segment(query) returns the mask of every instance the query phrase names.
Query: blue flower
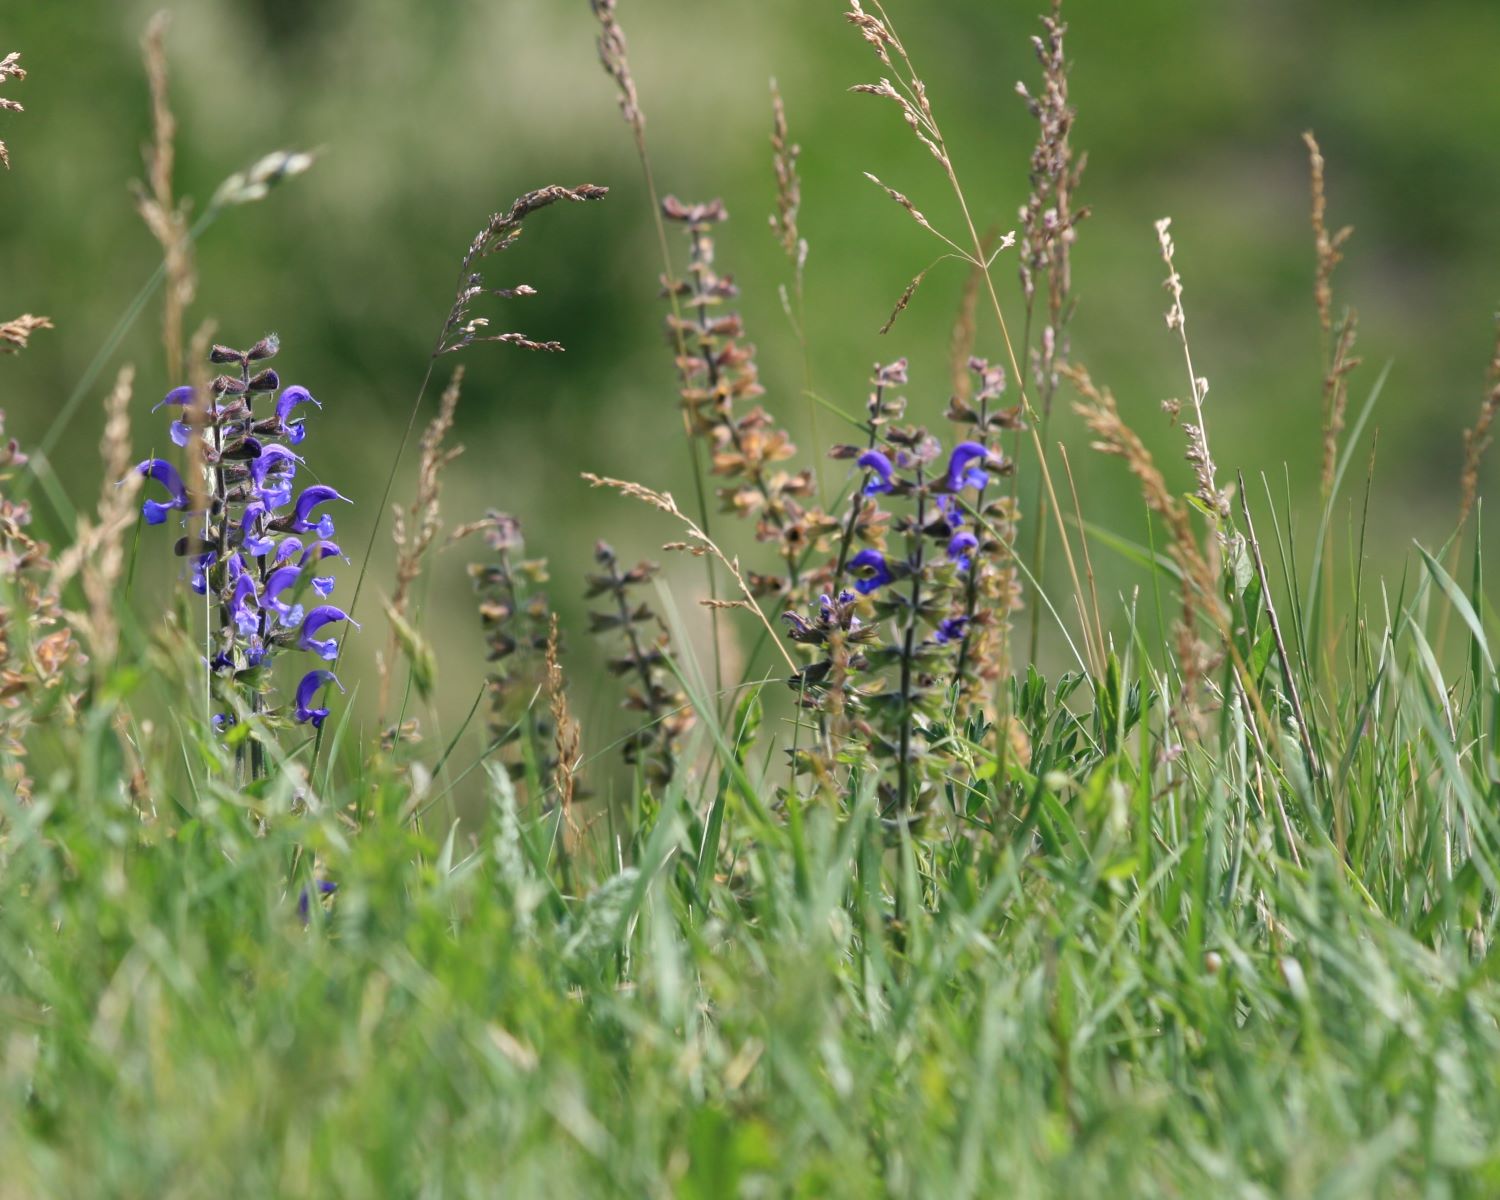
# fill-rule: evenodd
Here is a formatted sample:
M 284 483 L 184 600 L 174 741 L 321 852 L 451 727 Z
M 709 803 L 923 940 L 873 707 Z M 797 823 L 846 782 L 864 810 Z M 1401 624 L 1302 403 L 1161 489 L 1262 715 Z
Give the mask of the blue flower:
M 894 581 L 894 576 L 882 554 L 872 549 L 867 549 L 857 553 L 850 563 L 851 568 L 855 573 L 867 572 L 856 579 L 855 588 L 860 594 L 867 595 L 884 585 Z
M 862 489 L 865 496 L 891 492 L 893 488 L 892 477 L 894 469 L 890 459 L 882 452 L 873 449 L 865 452 L 856 460 L 856 465 L 870 472 L 870 477 Z
M 938 626 L 933 639 L 940 644 L 945 644 L 962 639 L 969 619 L 965 616 L 957 616 L 943 619 Z
M 299 723 L 310 723 L 316 728 L 320 728 L 329 713 L 328 707 L 316 708 L 310 707 L 315 695 L 330 682 L 344 691 L 342 685 L 331 671 L 318 669 L 307 673 L 299 683 L 295 691 L 293 719 Z
M 304 887 L 300 893 L 298 904 L 298 910 L 301 920 L 304 925 L 308 924 L 310 913 L 310 893 L 308 888 Z M 330 895 L 337 891 L 337 884 L 328 880 L 319 880 L 314 885 L 315 889 L 320 897 Z
M 259 631 L 260 613 L 259 597 L 254 578 L 250 572 L 246 571 L 240 574 L 234 584 L 234 589 L 228 602 L 228 611 L 237 629 L 246 636 L 254 635 Z
M 240 522 L 241 544 L 252 556 L 261 557 L 270 553 L 276 546 L 275 541 L 258 530 L 260 520 L 268 515 L 266 507 L 262 502 L 255 502 L 247 506 Z
M 289 604 L 279 598 L 281 592 L 296 583 L 301 573 L 299 567 L 287 566 L 272 571 L 266 578 L 264 586 L 264 604 L 277 613 L 279 623 L 285 627 L 299 626 L 303 619 L 303 607 L 299 604 Z
M 338 644 L 334 638 L 319 640 L 313 637 L 323 626 L 345 620 L 358 629 L 358 623 L 352 621 L 344 611 L 332 605 L 321 605 L 312 609 L 304 619 L 297 644 L 300 649 L 312 651 L 325 660 L 331 661 L 338 656 Z
M 276 444 L 271 444 L 264 447 L 259 455 L 251 461 L 250 472 L 257 493 L 267 508 L 275 508 L 285 505 L 290 499 L 291 483 L 295 475 L 297 465 L 305 461 L 286 447 Z
M 168 392 L 165 397 L 152 408 L 153 413 L 165 406 L 185 407 L 191 403 L 195 390 L 192 386 L 184 385 L 175 388 Z
M 316 561 L 329 557 L 344 557 L 342 550 L 336 543 L 326 538 L 322 538 L 314 541 L 303 551 L 298 566 L 304 566 L 310 561 Z M 302 544 L 298 542 L 299 549 Z
M 956 563 L 961 570 L 966 571 L 970 569 L 972 562 L 972 555 L 979 545 L 977 537 L 972 533 L 965 531 L 960 531 L 951 538 L 947 547 L 947 555 L 950 561 Z
M 833 622 L 835 614 L 835 601 L 825 593 L 819 596 L 819 611 L 820 619 L 826 623 Z M 855 599 L 855 593 L 844 589 L 839 594 L 837 603 L 844 606 Z
M 141 475 L 160 483 L 171 493 L 172 499 L 165 504 L 152 500 L 145 500 L 142 509 L 146 522 L 151 525 L 159 525 L 165 522 L 167 513 L 172 510 L 186 510 L 187 504 L 186 488 L 177 470 L 166 460 L 154 458 L 140 463 L 136 469 Z
M 217 551 L 211 551 L 195 556 L 192 560 L 192 573 L 190 581 L 190 587 L 195 593 L 202 595 L 206 593 L 208 585 L 208 571 L 217 559 Z
M 310 394 L 306 388 L 299 385 L 293 385 L 286 388 L 281 394 L 275 406 L 274 427 L 275 431 L 286 437 L 293 446 L 299 444 L 304 440 L 306 432 L 303 422 L 299 420 L 289 422 L 288 419 L 294 408 L 303 403 L 310 403 L 321 409 L 321 404 Z
M 982 464 L 989 461 L 990 455 L 986 447 L 977 442 L 965 441 L 955 446 L 951 454 L 948 467 L 947 480 L 949 491 L 957 492 L 967 487 L 982 489 L 990 483 L 988 473 L 979 465 L 973 465 L 977 459 Z
M 319 484 L 305 489 L 296 499 L 293 515 L 286 527 L 295 532 L 316 531 L 323 540 L 333 537 L 334 529 L 332 518 L 324 514 L 315 524 L 309 520 L 312 510 L 319 505 L 334 500 L 348 501 L 332 487 Z

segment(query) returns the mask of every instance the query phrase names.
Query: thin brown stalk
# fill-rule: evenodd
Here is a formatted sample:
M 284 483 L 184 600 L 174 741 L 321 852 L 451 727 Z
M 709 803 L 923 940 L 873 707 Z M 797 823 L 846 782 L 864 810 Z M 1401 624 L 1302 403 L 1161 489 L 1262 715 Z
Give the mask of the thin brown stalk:
M 1166 315 L 1167 327 L 1176 332 L 1182 349 L 1190 385 L 1195 421 L 1182 423 L 1187 440 L 1186 459 L 1192 467 L 1197 483 L 1196 496 L 1206 510 L 1214 514 L 1216 531 L 1221 538 L 1226 536 L 1223 527 L 1230 517 L 1228 496 L 1218 487 L 1215 464 L 1210 451 L 1202 404 L 1210 387 L 1207 379 L 1195 372 L 1186 326 L 1182 280 L 1175 266 L 1175 246 L 1170 233 L 1171 217 L 1165 217 L 1155 223 L 1160 254 L 1169 272 L 1163 285 L 1172 299 Z
M 1330 236 L 1326 223 L 1325 162 L 1313 132 L 1307 131 L 1302 135 L 1309 152 L 1311 203 L 1311 222 L 1314 234 L 1317 263 L 1315 289 L 1315 299 L 1324 336 L 1330 337 L 1332 329 L 1332 298 L 1331 279 L 1334 270 L 1342 258 L 1342 247 L 1353 232 L 1353 226 L 1344 226 Z
M 95 518 L 80 519 L 73 544 L 59 559 L 53 586 L 60 591 L 75 574 L 79 575 L 88 611 L 73 618 L 87 640 L 96 670 L 102 675 L 113 669 L 119 642 L 119 629 L 115 614 L 118 586 L 124 565 L 123 534 L 135 518 L 134 500 L 142 478 L 130 469 L 133 459 L 130 435 L 130 405 L 133 393 L 134 367 L 126 363 L 120 370 L 113 388 L 104 401 L 105 425 L 100 447 L 103 480 Z
M 571 713 L 566 693 L 559 653 L 559 635 L 558 616 L 553 612 L 545 653 L 546 687 L 553 721 L 555 750 L 554 784 L 563 816 L 564 826 L 570 838 L 576 837 L 578 829 L 572 812 L 576 788 L 576 770 L 581 757 L 581 737 L 578 723 Z
M 142 52 L 152 98 L 153 143 L 145 152 L 148 183 L 134 185 L 138 213 L 162 248 L 166 281 L 164 289 L 163 341 L 168 379 L 179 379 L 182 373 L 183 315 L 197 292 L 187 201 L 174 199 L 172 182 L 175 158 L 176 121 L 169 104 L 167 62 L 164 44 L 171 17 L 164 10 L 152 17 L 142 41 Z
M 1168 532 L 1167 552 L 1180 571 L 1182 612 L 1176 628 L 1177 658 L 1182 681 L 1182 692 L 1178 708 L 1184 728 L 1196 730 L 1199 721 L 1198 688 L 1212 664 L 1212 656 L 1198 634 L 1199 615 L 1207 618 L 1223 638 L 1229 626 L 1218 591 L 1218 573 L 1207 559 L 1194 534 L 1189 508 L 1173 493 L 1139 436 L 1122 419 L 1110 390 L 1097 388 L 1085 368 L 1071 364 L 1063 370 L 1084 399 L 1073 406 L 1094 436 L 1093 448 L 1099 452 L 1123 458 L 1139 484 L 1146 506 L 1162 520 Z
M 953 395 L 960 401 L 966 403 L 971 399 L 973 392 L 970 360 L 974 357 L 977 334 L 976 312 L 983 267 L 971 263 L 961 293 L 959 306 L 950 335 L 949 360 L 950 387 Z M 992 227 L 985 235 L 984 246 L 986 257 L 998 234 Z
M 1315 136 L 1309 130 L 1302 135 L 1309 154 L 1311 217 L 1316 259 L 1314 292 L 1327 364 L 1322 388 L 1323 406 L 1320 482 L 1324 502 L 1332 493 L 1337 460 L 1339 435 L 1343 432 L 1347 403 L 1347 376 L 1361 361 L 1352 354 L 1357 332 L 1357 315 L 1350 309 L 1335 331 L 1333 316 L 1332 276 L 1343 255 L 1343 247 L 1353 232 L 1353 226 L 1345 226 L 1330 234 L 1326 221 L 1326 164 Z
M 19 82 L 25 79 L 27 73 L 19 64 L 19 52 L 9 52 L 0 62 L 0 84 L 10 77 Z M 6 97 L 0 96 L 0 111 L 24 112 L 21 104 Z M 10 162 L 7 148 L 4 141 L 0 141 L 0 164 L 9 170 Z
M 1482 403 L 1474 425 L 1463 432 L 1464 458 L 1460 479 L 1459 529 L 1465 526 L 1478 496 L 1478 478 L 1482 460 L 1492 441 L 1491 428 L 1500 409 L 1500 314 L 1496 316 L 1496 336 L 1488 373 L 1489 389 Z
M 408 508 L 393 506 L 392 536 L 397 550 L 394 587 L 388 605 L 393 627 L 387 646 L 387 655 L 381 660 L 379 700 L 380 724 L 384 728 L 391 665 L 399 648 L 395 623 L 408 617 L 412 587 L 421 576 L 424 559 L 441 532 L 441 487 L 443 471 L 464 452 L 462 446 L 445 447 L 444 443 L 452 430 L 463 379 L 463 366 L 458 366 L 442 395 L 438 411 L 420 439 L 416 494 Z
M 1357 314 L 1351 308 L 1339 324 L 1332 354 L 1323 384 L 1323 420 L 1320 479 L 1321 494 L 1325 501 L 1332 493 L 1336 474 L 1340 435 L 1344 429 L 1348 398 L 1348 377 L 1363 361 L 1352 354 L 1357 334 Z
M 628 42 L 616 16 L 617 0 L 589 0 L 600 27 L 598 48 L 601 64 L 617 86 L 622 117 L 630 128 L 649 202 L 662 268 L 662 283 L 672 312 L 671 330 L 678 362 L 687 355 L 688 347 L 678 295 L 679 289 L 667 236 L 665 219 L 645 136 L 646 119 L 640 103 L 628 56 Z M 691 412 L 682 411 L 684 437 L 690 459 L 700 523 L 705 530 L 711 528 L 703 459 L 695 438 Z M 722 650 L 717 616 L 713 617 L 712 636 L 716 692 L 723 692 Z M 712 561 L 705 559 L 706 583 L 711 596 L 717 597 L 717 586 Z
M 1092 565 L 1087 536 L 1080 538 L 1094 626 L 1094 634 L 1099 662 L 1104 660 L 1106 644 L 1102 623 L 1101 609 L 1097 592 L 1095 572 Z M 1059 441 L 1058 446 L 1073 502 L 1075 518 L 1079 528 L 1083 529 L 1083 517 L 1074 475 L 1065 443 Z M 1084 630 L 1089 629 L 1086 617 L 1082 623 Z M 1081 596 L 1079 601 L 1081 609 L 1082 601 Z

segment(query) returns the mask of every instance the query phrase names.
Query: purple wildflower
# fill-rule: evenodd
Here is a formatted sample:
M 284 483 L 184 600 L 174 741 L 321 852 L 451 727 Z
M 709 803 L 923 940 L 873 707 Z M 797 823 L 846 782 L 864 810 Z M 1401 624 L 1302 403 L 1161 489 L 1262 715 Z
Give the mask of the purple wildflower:
M 282 592 L 296 583 L 301 573 L 299 567 L 287 566 L 272 571 L 266 578 L 264 588 L 264 605 L 277 613 L 279 623 L 285 627 L 299 626 L 303 619 L 303 607 L 299 604 L 289 604 L 279 598 Z
M 228 603 L 229 613 L 237 629 L 247 636 L 256 634 L 259 629 L 259 597 L 253 576 L 247 571 L 239 575 Z
M 288 417 L 297 406 L 304 403 L 310 403 L 321 409 L 321 405 L 306 388 L 299 385 L 293 385 L 286 388 L 276 402 L 273 429 L 286 437 L 290 444 L 298 445 L 305 439 L 306 431 L 302 420 L 288 421 Z
M 325 514 L 315 523 L 309 520 L 312 510 L 321 504 L 334 500 L 348 501 L 333 488 L 322 484 L 311 486 L 300 493 L 294 505 L 294 512 L 286 527 L 295 532 L 305 532 L 316 531 L 323 540 L 333 537 L 334 529 L 332 518 Z
M 240 522 L 241 542 L 245 550 L 255 557 L 268 555 L 275 547 L 274 541 L 259 530 L 262 520 L 268 515 L 266 505 L 257 501 L 247 506 Z
M 290 501 L 291 487 L 297 465 L 303 462 L 301 458 L 286 447 L 276 444 L 264 446 L 261 453 L 251 462 L 250 473 L 257 493 L 268 508 L 276 508 L 284 505 Z
M 174 388 L 150 410 L 154 413 L 165 406 L 185 407 L 191 403 L 194 395 L 194 388 L 187 385 Z
M 186 510 L 187 504 L 186 488 L 176 468 L 164 459 L 154 458 L 140 463 L 136 469 L 141 475 L 160 483 L 171 493 L 172 499 L 165 504 L 152 500 L 146 500 L 141 508 L 146 521 L 149 525 L 159 525 L 165 522 L 167 513 L 172 510 Z
M 979 545 L 977 537 L 973 533 L 966 531 L 960 531 L 951 538 L 947 547 L 947 557 L 963 571 L 969 570 L 972 564 L 972 555 Z
M 299 723 L 310 723 L 316 728 L 320 728 L 329 713 L 328 707 L 314 708 L 310 707 L 316 694 L 330 682 L 344 691 L 342 685 L 331 671 L 318 669 L 307 673 L 299 683 L 295 691 L 293 719 Z
M 957 492 L 969 487 L 982 490 L 989 484 L 989 476 L 982 465 L 990 461 L 990 453 L 981 443 L 966 441 L 955 446 L 951 454 L 948 467 L 947 480 L 949 491 Z M 975 465 L 977 459 L 980 465 Z
M 311 651 L 328 662 L 335 659 L 338 653 L 338 644 L 334 638 L 319 640 L 313 636 L 327 624 L 346 621 L 358 629 L 358 623 L 352 621 L 344 611 L 332 605 L 320 605 L 311 610 L 304 619 L 297 644 L 298 648 Z
M 969 620 L 966 616 L 947 617 L 940 622 L 934 636 L 934 641 L 940 644 L 946 644 L 962 639 Z
M 888 565 L 884 555 L 872 549 L 859 551 L 850 562 L 850 566 L 857 576 L 855 587 L 860 594 L 867 595 L 884 585 L 892 582 L 895 578 Z
M 303 925 L 308 924 L 310 916 L 310 890 L 306 887 L 302 887 L 298 903 L 298 911 Z M 337 884 L 328 880 L 320 880 L 315 883 L 314 887 L 320 897 L 331 895 L 337 891 Z
M 887 493 L 893 490 L 892 476 L 894 468 L 889 457 L 880 451 L 871 449 L 860 455 L 855 464 L 870 472 L 870 477 L 862 489 L 865 496 Z

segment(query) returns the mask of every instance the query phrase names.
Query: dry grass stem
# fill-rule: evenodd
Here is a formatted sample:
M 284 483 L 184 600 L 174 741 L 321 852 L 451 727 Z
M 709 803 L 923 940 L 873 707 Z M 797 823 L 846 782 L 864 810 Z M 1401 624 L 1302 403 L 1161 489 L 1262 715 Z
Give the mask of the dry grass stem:
M 1460 480 L 1459 529 L 1465 525 L 1477 500 L 1479 470 L 1484 455 L 1492 442 L 1491 428 L 1500 409 L 1500 314 L 1496 316 L 1496 336 L 1488 373 L 1489 390 L 1482 403 L 1474 426 L 1465 430 L 1463 435 L 1464 457 Z
M 1084 367 L 1069 364 L 1064 371 L 1084 399 L 1073 406 L 1095 438 L 1091 446 L 1099 452 L 1123 458 L 1140 485 L 1141 494 L 1148 508 L 1162 519 L 1168 534 L 1168 553 L 1180 571 L 1182 612 L 1176 631 L 1178 663 L 1182 678 L 1182 707 L 1188 727 L 1197 727 L 1197 688 L 1214 663 L 1214 657 L 1198 635 L 1198 615 L 1206 616 L 1222 635 L 1228 624 L 1218 592 L 1218 573 L 1203 552 L 1193 532 L 1189 508 L 1171 491 L 1153 458 L 1136 433 L 1122 419 L 1111 391 L 1097 387 Z
M 1357 334 L 1357 313 L 1350 309 L 1339 324 L 1329 365 L 1323 381 L 1323 420 L 1320 473 L 1321 493 L 1325 500 L 1331 494 L 1335 480 L 1340 436 L 1344 429 L 1348 398 L 1348 377 L 1363 361 L 1352 353 Z
M 1307 131 L 1302 136 L 1309 153 L 1311 197 L 1311 222 L 1314 234 L 1317 262 L 1315 296 L 1321 327 L 1326 338 L 1332 329 L 1332 300 L 1331 279 L 1334 270 L 1342 258 L 1342 247 L 1354 231 L 1352 226 L 1344 226 L 1330 236 L 1326 224 L 1325 162 L 1313 132 Z
M 14 353 L 26 347 L 32 334 L 38 330 L 55 328 L 49 318 L 25 314 L 20 316 L 0 323 L 0 353 Z
M 586 472 L 581 476 L 593 486 L 611 488 L 630 498 L 639 500 L 668 514 L 686 526 L 691 543 L 670 543 L 668 548 L 681 549 L 698 556 L 710 554 L 727 569 L 742 593 L 747 606 L 759 619 L 794 675 L 798 668 L 784 648 L 775 628 L 767 618 L 739 567 L 738 560 L 727 557 L 719 547 L 691 518 L 681 511 L 670 493 L 659 492 L 637 483 L 600 476 Z
M 141 486 L 141 475 L 131 470 L 133 459 L 130 434 L 130 406 L 133 394 L 134 367 L 128 364 L 120 369 L 113 388 L 104 401 L 105 423 L 100 449 L 103 480 L 95 519 L 83 518 L 79 521 L 74 542 L 58 559 L 53 586 L 59 593 L 75 575 L 80 576 L 88 614 L 69 614 L 88 642 L 97 672 L 106 673 L 113 667 L 119 643 L 119 631 L 115 613 L 118 585 L 124 568 L 123 532 L 136 520 L 135 497 Z
M 881 336 L 888 334 L 901 314 L 907 307 L 931 268 L 929 266 L 912 278 L 899 298 L 888 319 L 878 331 Z
M 1175 246 L 1170 234 L 1171 217 L 1165 217 L 1155 223 L 1160 253 L 1169 273 L 1164 285 L 1172 300 L 1165 317 L 1168 327 L 1177 333 L 1183 352 L 1190 383 L 1195 420 L 1182 425 L 1188 444 L 1185 457 L 1193 468 L 1197 485 L 1196 494 L 1201 503 L 1215 515 L 1220 537 L 1224 536 L 1222 525 L 1231 518 L 1228 497 L 1217 485 L 1215 464 L 1210 451 L 1203 406 L 1209 387 L 1207 378 L 1196 375 L 1187 334 L 1182 281 L 1174 262 Z
M 0 84 L 10 77 L 19 82 L 26 78 L 26 72 L 19 64 L 19 52 L 9 52 L 0 62 Z M 23 112 L 23 106 L 18 102 L 0 95 L 0 111 Z M 0 164 L 9 170 L 10 162 L 7 147 L 3 140 L 0 140 Z
M 776 187 L 776 209 L 769 219 L 771 227 L 784 251 L 800 275 L 805 265 L 808 249 L 807 242 L 799 236 L 798 222 L 801 200 L 801 182 L 796 167 L 802 148 L 791 140 L 783 98 L 773 78 L 771 85 L 773 120 L 771 139 Z
M 1352 233 L 1352 226 L 1346 226 L 1330 234 L 1326 222 L 1325 160 L 1311 131 L 1304 133 L 1303 140 L 1308 150 L 1310 170 L 1311 220 L 1315 243 L 1316 269 L 1314 292 L 1327 361 L 1322 390 L 1323 417 L 1320 474 L 1321 491 L 1325 502 L 1332 492 L 1336 470 L 1339 437 L 1344 429 L 1348 395 L 1347 377 L 1362 361 L 1352 354 L 1357 332 L 1357 315 L 1351 308 L 1335 330 L 1332 312 L 1332 275 L 1342 256 L 1342 248 Z
M 189 505 L 192 511 L 204 511 L 207 504 L 208 474 L 205 465 L 205 439 L 200 435 L 208 417 L 208 398 L 210 394 L 210 354 L 218 324 L 210 319 L 201 323 L 190 338 L 188 354 L 188 383 L 194 390 L 194 402 L 184 409 L 184 419 L 193 431 L 186 448 L 187 470 L 184 478 L 189 494 Z
M 442 530 L 440 501 L 443 471 L 464 452 L 462 446 L 445 447 L 444 443 L 452 429 L 464 373 L 461 365 L 455 371 L 441 397 L 438 412 L 425 430 L 420 442 L 416 495 L 406 511 L 394 505 L 392 535 L 397 551 L 394 588 L 387 607 L 397 620 L 408 615 L 413 584 L 420 578 L 425 557 Z M 389 671 L 397 650 L 397 633 L 393 627 L 386 657 L 381 661 L 380 709 L 383 725 L 385 708 L 389 695 Z
M 573 188 L 553 185 L 527 193 L 517 198 L 507 210 L 493 214 L 474 238 L 461 261 L 458 287 L 436 354 L 451 353 L 480 342 L 500 342 L 538 351 L 562 352 L 564 348 L 558 341 L 538 342 L 519 332 L 488 333 L 489 319 L 471 314 L 473 301 L 483 296 L 508 299 L 536 295 L 536 289 L 525 283 L 506 288 L 488 288 L 478 266 L 480 260 L 510 247 L 522 234 L 525 219 L 535 211 L 561 201 L 580 203 L 603 198 L 609 190 L 589 183 Z
M 196 280 L 186 200 L 174 200 L 172 183 L 175 154 L 176 121 L 169 104 L 167 66 L 164 41 L 170 18 L 165 10 L 152 17 L 142 41 L 143 58 L 152 97 L 153 143 L 145 152 L 148 183 L 134 185 L 138 213 L 162 248 L 166 280 L 164 292 L 163 338 L 168 378 L 179 379 L 182 371 L 183 314 L 196 294 Z
M 566 829 L 573 838 L 579 831 L 572 813 L 576 787 L 576 770 L 582 756 L 580 726 L 571 713 L 567 698 L 559 652 L 558 616 L 553 612 L 545 652 L 546 686 L 553 723 L 555 753 L 554 782 Z
M 971 264 L 960 297 L 959 306 L 950 336 L 949 359 L 950 390 L 960 402 L 967 403 L 973 395 L 972 378 L 969 364 L 974 355 L 977 335 L 976 312 L 983 270 L 978 264 Z M 997 233 L 992 227 L 986 234 L 983 242 L 984 254 L 987 259 Z
M 640 155 L 645 153 L 644 137 L 646 120 L 640 104 L 628 59 L 628 44 L 623 30 L 616 19 L 616 0 L 590 0 L 592 9 L 600 24 L 598 47 L 600 60 L 606 72 L 615 82 L 619 91 L 619 106 L 625 122 L 631 129 Z

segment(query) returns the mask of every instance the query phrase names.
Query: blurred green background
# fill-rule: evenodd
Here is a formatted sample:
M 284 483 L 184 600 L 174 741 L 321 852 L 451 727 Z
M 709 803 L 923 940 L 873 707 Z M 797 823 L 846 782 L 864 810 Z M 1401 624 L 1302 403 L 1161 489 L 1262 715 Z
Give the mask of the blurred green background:
M 448 476 L 443 510 L 453 523 L 498 506 L 522 517 L 532 551 L 552 558 L 554 599 L 575 624 L 569 647 L 576 679 L 588 681 L 597 661 L 581 626 L 580 576 L 600 535 L 629 555 L 650 553 L 679 531 L 629 502 L 588 490 L 577 474 L 588 469 L 691 494 L 658 293 L 659 256 L 633 148 L 597 59 L 587 0 L 181 0 L 168 36 L 179 135 L 178 189 L 204 203 L 223 177 L 274 148 L 319 148 L 317 167 L 259 204 L 228 213 L 199 245 L 200 291 L 187 328 L 209 315 L 232 344 L 280 332 L 282 380 L 306 384 L 324 403 L 305 448 L 312 471 L 359 501 L 340 521 L 345 547 L 361 547 L 464 249 L 487 215 L 522 191 L 551 182 L 609 184 L 605 203 L 543 212 L 515 251 L 492 263 L 490 283 L 531 282 L 541 295 L 488 313 L 499 327 L 566 342 L 566 356 L 537 356 L 494 345 L 470 349 L 458 437 L 469 449 Z M 1350 418 L 1385 362 L 1393 369 L 1381 403 L 1370 543 L 1379 565 L 1396 567 L 1412 536 L 1436 545 L 1451 531 L 1462 436 L 1482 397 L 1496 299 L 1500 9 L 1492 0 L 1223 0 L 1076 0 L 1068 5 L 1077 147 L 1090 155 L 1080 199 L 1094 209 L 1076 243 L 1074 355 L 1106 383 L 1185 489 L 1189 475 L 1158 405 L 1185 392 L 1180 355 L 1166 326 L 1153 219 L 1171 214 L 1197 367 L 1210 378 L 1209 427 L 1224 478 L 1265 471 L 1278 493 L 1290 486 L 1300 530 L 1315 524 L 1321 371 L 1302 130 L 1316 129 L 1328 161 L 1330 224 L 1357 226 L 1334 289 L 1363 319 Z M 808 460 L 816 456 L 798 346 L 777 297 L 789 270 L 770 232 L 769 77 L 778 77 L 802 156 L 812 385 L 846 410 L 859 408 L 871 362 L 910 355 L 914 409 L 937 427 L 947 398 L 947 341 L 964 275 L 959 263 L 935 270 L 889 337 L 876 335 L 898 294 L 939 247 L 860 176 L 868 169 L 906 192 L 943 228 L 957 223 L 946 185 L 889 105 L 846 91 L 879 71 L 834 0 L 620 0 L 659 185 L 689 200 L 724 196 L 733 219 L 720 231 L 719 266 L 735 275 L 772 410 L 793 428 Z M 0 27 L 0 51 L 19 49 L 31 78 L 5 90 L 28 110 L 0 116 L 14 169 L 0 176 L 0 314 L 47 313 L 58 325 L 0 368 L 0 403 L 22 444 L 37 442 L 119 314 L 159 260 L 127 194 L 151 127 L 137 40 L 156 4 L 79 0 L 67 5 L 11 4 Z M 1012 86 L 1035 78 L 1036 0 L 893 0 L 890 10 L 925 76 L 980 224 L 1014 225 L 1034 129 Z M 443 672 L 442 723 L 454 727 L 482 678 L 479 631 L 460 549 L 438 558 L 425 603 Z M 1086 515 L 1133 538 L 1144 536 L 1140 507 L 1122 465 L 1090 454 L 1070 414 L 1053 427 L 1071 446 Z M 166 440 L 149 407 L 166 387 L 155 304 L 116 357 L 139 365 L 136 440 L 142 453 Z M 54 458 L 76 501 L 96 495 L 99 409 L 113 362 Z M 345 680 L 365 678 L 386 631 L 368 591 Z M 611 688 L 576 688 L 575 705 L 595 730 L 614 722 Z M 1096 549 L 1106 599 L 1142 580 L 1137 569 Z M 701 571 L 679 561 L 668 572 L 689 621 Z M 382 534 L 370 584 L 389 587 L 389 538 Z M 173 569 L 165 538 L 144 538 L 142 554 Z M 415 460 L 407 457 L 395 498 L 410 498 Z M 990 327 L 981 321 L 980 352 L 1001 357 Z M 753 558 L 746 529 L 725 539 Z M 142 591 L 169 584 L 137 570 Z

